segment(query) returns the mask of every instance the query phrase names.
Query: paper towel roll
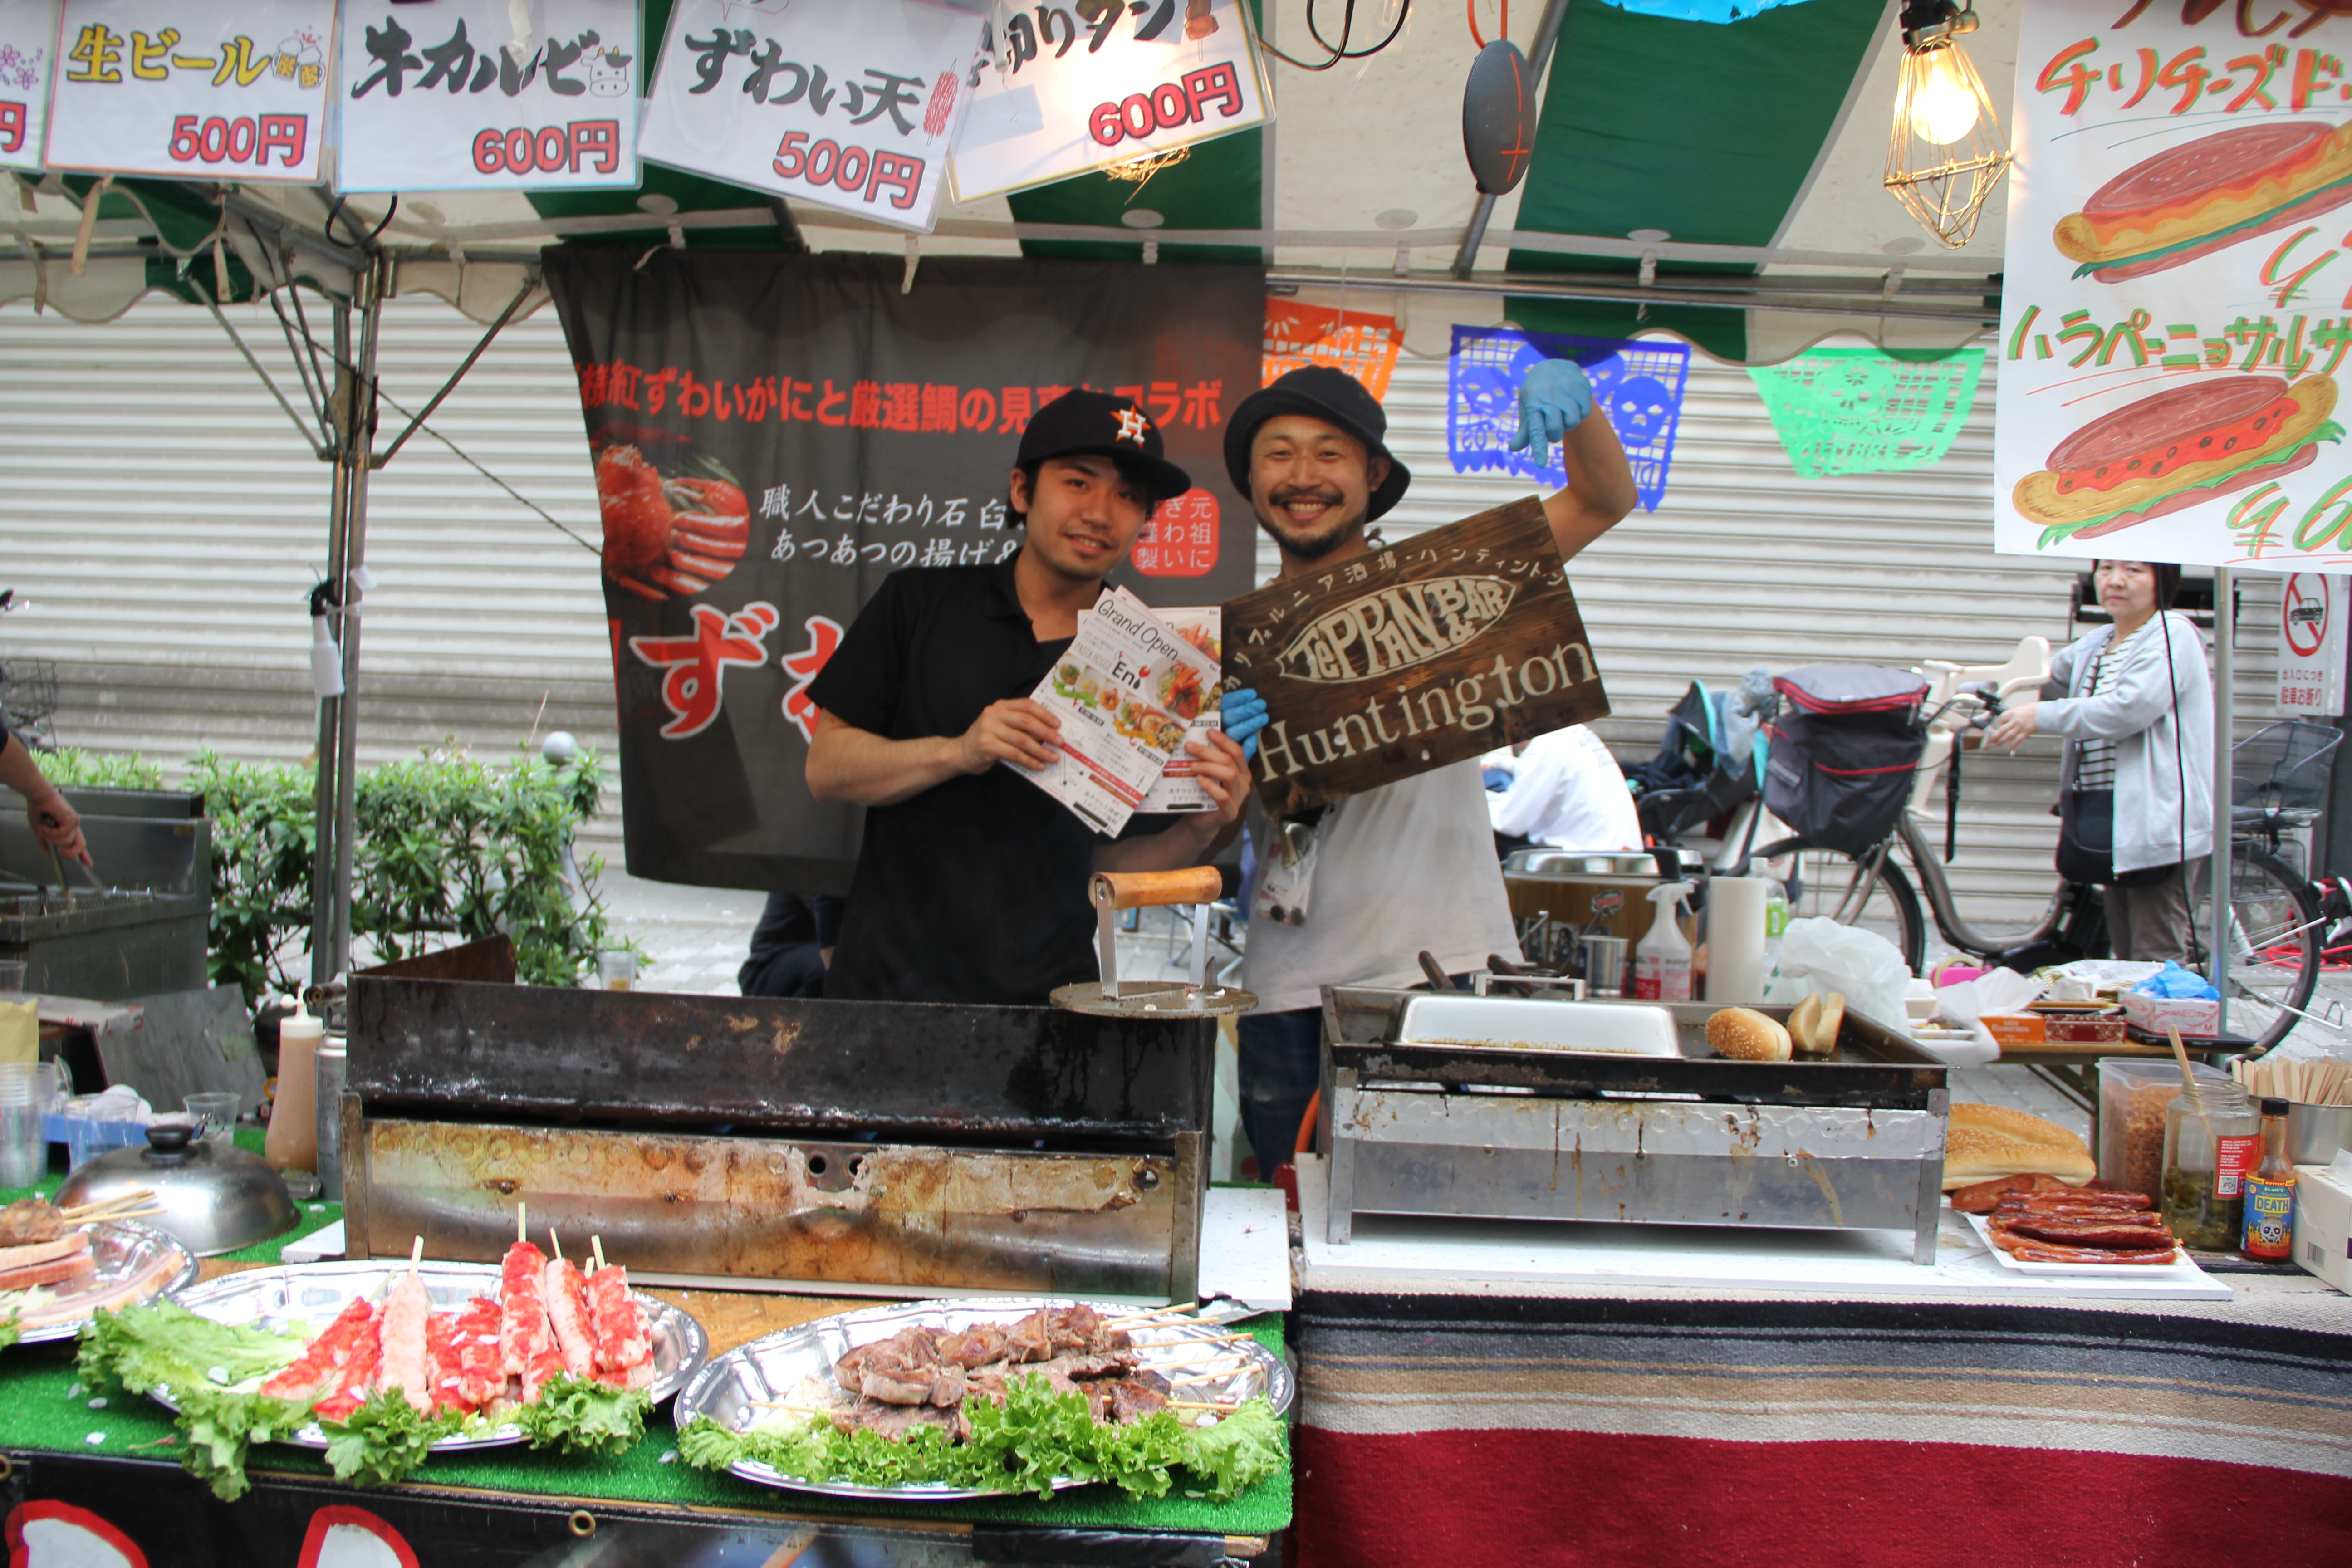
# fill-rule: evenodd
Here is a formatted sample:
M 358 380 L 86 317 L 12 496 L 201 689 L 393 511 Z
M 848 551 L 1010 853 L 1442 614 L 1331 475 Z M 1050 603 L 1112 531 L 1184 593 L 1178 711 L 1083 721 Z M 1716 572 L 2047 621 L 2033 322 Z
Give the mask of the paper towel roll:
M 1768 879 L 1757 877 L 1716 877 L 1707 883 L 1709 961 L 1705 1000 L 1722 1005 L 1750 1004 L 1762 999 L 1767 977 L 1765 967 Z

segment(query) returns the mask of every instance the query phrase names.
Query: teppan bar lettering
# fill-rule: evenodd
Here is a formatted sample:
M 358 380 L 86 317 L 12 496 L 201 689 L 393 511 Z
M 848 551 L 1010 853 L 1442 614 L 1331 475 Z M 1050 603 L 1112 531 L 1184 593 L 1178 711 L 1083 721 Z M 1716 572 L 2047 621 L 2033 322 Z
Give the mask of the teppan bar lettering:
M 1223 605 L 1228 682 L 1256 689 L 1269 705 L 1255 764 L 1260 795 L 1270 815 L 1279 817 L 1609 712 L 1607 698 L 1541 502 L 1531 497 L 1305 575 L 1279 581 Z

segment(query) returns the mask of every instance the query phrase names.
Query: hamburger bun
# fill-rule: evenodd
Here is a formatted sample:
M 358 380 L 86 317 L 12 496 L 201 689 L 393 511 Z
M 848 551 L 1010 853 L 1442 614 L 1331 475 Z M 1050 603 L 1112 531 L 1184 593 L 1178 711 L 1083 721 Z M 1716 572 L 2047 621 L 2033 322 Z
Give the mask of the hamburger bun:
M 2083 1140 L 2052 1121 L 2008 1108 L 1973 1103 L 1951 1105 L 1942 1184 L 1947 1191 L 1999 1177 L 2038 1173 L 2048 1174 L 2069 1185 L 2081 1185 L 2095 1178 L 2098 1170 Z
M 1715 1013 L 1706 1023 L 1707 1044 L 1721 1056 L 1738 1061 L 1783 1062 L 1791 1058 L 1792 1044 L 1789 1030 L 1769 1016 L 1748 1007 L 1729 1007 Z
M 1796 1054 L 1822 1058 L 1834 1056 L 1846 1004 L 1841 992 L 1808 994 L 1792 1010 L 1787 1025 Z

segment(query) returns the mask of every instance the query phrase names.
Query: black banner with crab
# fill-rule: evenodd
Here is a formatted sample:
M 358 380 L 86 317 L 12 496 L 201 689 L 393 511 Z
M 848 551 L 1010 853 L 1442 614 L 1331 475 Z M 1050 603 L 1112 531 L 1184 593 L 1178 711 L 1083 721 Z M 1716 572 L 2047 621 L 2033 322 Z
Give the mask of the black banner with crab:
M 1007 477 L 1029 415 L 1069 387 L 1090 386 L 1135 397 L 1195 487 L 1158 510 L 1117 580 L 1153 606 L 1214 605 L 1251 586 L 1255 543 L 1250 510 L 1224 477 L 1221 448 L 1225 411 L 1257 386 L 1265 292 L 1262 268 L 956 258 L 928 258 L 910 275 L 902 258 L 562 246 L 545 252 L 546 274 L 575 364 L 604 521 L 603 570 L 618 703 L 625 859 L 633 876 L 699 885 L 817 891 L 845 889 L 856 851 L 858 812 L 809 798 L 802 772 L 817 716 L 805 690 L 867 597 L 892 570 L 1001 562 L 1019 548 L 1020 530 L 1006 514 Z

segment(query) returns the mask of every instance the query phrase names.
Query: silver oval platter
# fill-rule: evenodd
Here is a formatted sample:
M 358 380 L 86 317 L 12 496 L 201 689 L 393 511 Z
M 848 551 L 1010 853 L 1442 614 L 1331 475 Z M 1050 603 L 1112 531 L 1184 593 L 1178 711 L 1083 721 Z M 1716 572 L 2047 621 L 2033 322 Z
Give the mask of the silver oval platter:
M 909 1327 L 963 1331 L 985 1323 L 1004 1327 L 1042 1309 L 1085 1304 L 1127 1326 L 1144 1314 L 1134 1307 L 1077 1302 L 1068 1298 L 991 1298 L 982 1300 L 927 1301 L 873 1308 L 823 1318 L 750 1342 L 709 1361 L 680 1391 L 671 1414 L 678 1429 L 705 1415 L 732 1431 L 746 1430 L 762 1413 L 762 1403 L 784 1403 L 807 1378 L 829 1384 L 835 1362 L 857 1345 L 885 1340 Z M 1204 1357 L 1235 1363 L 1231 1373 L 1187 1382 L 1187 1397 L 1207 1402 L 1239 1402 L 1263 1394 L 1277 1415 L 1287 1409 L 1295 1394 L 1295 1379 L 1288 1365 L 1251 1337 L 1235 1338 L 1229 1324 L 1163 1318 L 1129 1330 L 1152 1341 L 1135 1347 L 1139 1367 L 1156 1371 L 1193 1365 Z M 733 1475 L 777 1488 L 842 1497 L 948 1501 L 1003 1494 L 934 1482 L 883 1487 L 797 1479 L 756 1460 L 740 1460 L 730 1468 Z M 1083 1484 L 1067 1479 L 1055 1480 L 1056 1490 Z
M 134 1220 L 97 1221 L 80 1227 L 89 1235 L 97 1279 L 76 1291 L 56 1294 L 45 1315 L 85 1302 L 117 1309 L 166 1295 L 177 1295 L 195 1281 L 201 1265 L 192 1250 L 172 1235 Z M 90 1309 L 86 1307 L 74 1317 L 23 1329 L 19 1342 L 37 1343 L 71 1339 L 89 1321 Z M 109 1293 L 144 1274 L 153 1278 L 154 1288 L 130 1300 L 109 1300 Z
M 378 1300 L 410 1265 L 399 1260 L 362 1260 L 258 1269 L 222 1276 L 179 1295 L 179 1303 L 193 1312 L 224 1324 L 282 1331 L 319 1332 L 354 1298 Z M 646 1316 L 656 1374 L 648 1394 L 656 1405 L 701 1370 L 709 1355 L 708 1333 L 691 1315 L 644 1292 L 633 1289 L 630 1295 Z M 501 1274 L 499 1265 L 427 1261 L 416 1265 L 433 1311 L 458 1311 L 475 1296 L 497 1296 Z M 452 1436 L 433 1443 L 434 1452 L 512 1445 L 526 1439 L 521 1427 L 505 1424 L 487 1435 Z M 315 1422 L 286 1439 L 299 1447 L 324 1449 L 329 1437 Z M 149 1396 L 176 1414 L 179 1407 L 166 1388 L 156 1388 Z

